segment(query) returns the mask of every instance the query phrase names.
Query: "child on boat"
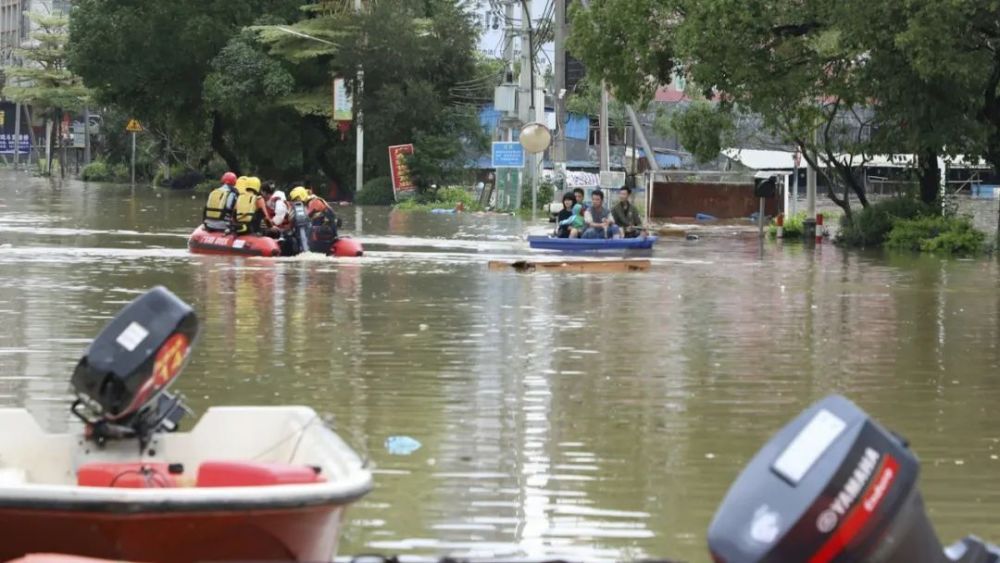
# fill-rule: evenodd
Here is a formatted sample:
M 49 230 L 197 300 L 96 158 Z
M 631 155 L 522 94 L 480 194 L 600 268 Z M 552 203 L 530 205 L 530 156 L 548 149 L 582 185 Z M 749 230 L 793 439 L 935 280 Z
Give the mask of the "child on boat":
M 559 227 L 559 238 L 579 238 L 585 226 L 583 214 L 583 206 L 578 203 L 573 206 L 571 215 L 558 223 Z

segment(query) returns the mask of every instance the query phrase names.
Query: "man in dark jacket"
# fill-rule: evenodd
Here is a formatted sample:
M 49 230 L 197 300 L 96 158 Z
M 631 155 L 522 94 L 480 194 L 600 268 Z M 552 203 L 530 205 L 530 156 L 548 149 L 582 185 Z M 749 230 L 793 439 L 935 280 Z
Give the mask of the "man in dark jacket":
M 642 224 L 642 220 L 636 207 L 631 203 L 630 199 L 632 191 L 629 187 L 623 186 L 618 190 L 619 200 L 612 208 L 611 213 L 615 224 L 619 226 L 622 230 L 625 238 L 634 238 L 639 236 L 643 233 Z

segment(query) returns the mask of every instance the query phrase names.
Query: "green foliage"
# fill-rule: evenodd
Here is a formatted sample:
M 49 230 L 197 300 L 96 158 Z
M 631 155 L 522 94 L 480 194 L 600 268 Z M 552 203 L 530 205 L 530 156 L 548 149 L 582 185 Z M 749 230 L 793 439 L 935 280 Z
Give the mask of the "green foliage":
M 464 187 L 452 186 L 448 187 L 442 187 L 434 191 L 430 191 L 405 200 L 395 205 L 395 209 L 405 211 L 429 211 L 433 209 L 455 209 L 460 202 L 466 211 L 482 211 L 481 207 L 476 199 L 474 194 Z
M 555 186 L 549 182 L 541 182 L 538 187 L 538 191 L 536 199 L 539 211 L 547 208 L 548 204 L 551 203 L 555 193 Z M 532 187 L 530 182 L 524 182 L 522 186 L 522 201 L 521 209 L 525 211 L 531 211 L 532 193 Z
M 30 105 L 41 111 L 61 109 L 77 110 L 83 108 L 89 95 L 80 78 L 67 69 L 66 45 L 68 38 L 68 18 L 61 16 L 43 15 L 28 11 L 28 16 L 36 30 L 31 33 L 32 42 L 29 47 L 18 50 L 18 55 L 24 58 L 25 64 L 4 68 L 5 80 L 1 95 L 16 102 Z
M 735 129 L 732 113 L 719 105 L 703 101 L 698 101 L 693 103 L 686 108 L 671 116 L 669 126 L 678 136 L 681 143 L 700 164 L 710 162 L 718 158 L 722 149 L 733 144 Z
M 888 236 L 885 244 L 887 248 L 898 250 L 918 251 L 954 255 L 973 255 L 984 251 L 985 234 L 975 229 L 966 217 L 947 217 L 936 215 L 934 216 L 924 216 L 913 219 L 902 219 L 895 222 Z
M 379 177 L 365 182 L 363 189 L 355 195 L 354 203 L 358 205 L 378 205 L 380 206 L 391 205 L 395 203 L 391 177 Z
M 592 2 L 590 9 L 581 9 L 581 3 L 572 3 L 573 32 L 568 45 L 575 56 L 581 57 L 588 69 L 596 69 L 613 86 L 616 98 L 631 103 L 650 101 L 658 85 L 671 82 L 674 67 L 674 46 L 671 22 L 676 21 L 675 2 L 660 0 L 604 0 Z
M 600 113 L 601 83 L 585 78 L 577 84 L 576 88 L 567 98 L 566 107 L 569 112 L 588 116 L 592 118 L 598 118 Z M 608 106 L 609 126 L 617 128 L 624 127 L 628 119 L 624 103 L 616 99 L 611 99 Z
M 93 161 L 82 169 L 80 173 L 80 178 L 86 182 L 124 182 L 129 180 L 129 171 L 123 164 L 111 164 L 101 159 Z
M 874 204 L 852 216 L 844 216 L 841 220 L 841 228 L 836 241 L 850 247 L 876 247 L 884 244 L 895 223 L 900 220 L 908 220 L 933 213 L 933 209 L 917 199 L 910 197 L 895 197 Z
M 72 68 L 97 90 L 98 100 L 123 116 L 140 118 L 155 145 L 147 151 L 154 160 L 181 162 L 214 178 L 220 172 L 212 161 L 223 160 L 225 169 L 282 179 L 309 178 L 318 183 L 332 180 L 352 192 L 355 141 L 353 128 L 343 139 L 332 120 L 332 78 L 345 77 L 353 90 L 357 69 L 364 68 L 364 95 L 356 98 L 365 117 L 366 137 L 365 177 L 388 176 L 385 146 L 414 142 L 429 164 L 418 168 L 423 184 L 452 182 L 463 163 L 463 146 L 483 146 L 483 134 L 472 110 L 461 103 L 492 96 L 492 89 L 482 76 L 499 70 L 477 56 L 477 29 L 463 6 L 454 0 L 365 2 L 366 10 L 358 15 L 345 0 L 323 0 L 300 6 L 304 0 L 173 0 L 169 2 L 133 2 L 129 0 L 80 0 L 75 3 L 70 26 Z
M 802 238 L 804 233 L 804 222 L 807 217 L 806 212 L 801 212 L 794 215 L 790 216 L 784 218 L 783 233 L 783 238 L 788 239 L 797 240 Z M 777 225 L 773 221 L 768 227 L 768 233 L 771 238 L 777 238 Z

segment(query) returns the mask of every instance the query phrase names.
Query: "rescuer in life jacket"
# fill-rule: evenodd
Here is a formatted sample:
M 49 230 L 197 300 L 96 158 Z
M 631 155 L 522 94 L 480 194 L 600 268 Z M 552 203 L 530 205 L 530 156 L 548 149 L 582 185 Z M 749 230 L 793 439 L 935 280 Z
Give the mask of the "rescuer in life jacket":
M 248 234 L 257 235 L 262 234 L 263 230 L 264 220 L 268 218 L 268 213 L 266 204 L 260 195 L 261 183 L 258 177 L 248 177 L 243 184 L 243 191 L 237 198 L 234 211 L 235 233 L 242 235 Z
M 292 201 L 304 204 L 312 227 L 309 239 L 309 251 L 314 252 L 328 254 L 337 238 L 338 219 L 330 206 L 323 199 L 312 194 L 304 187 L 298 186 L 290 192 L 289 197 Z
M 214 190 L 209 194 L 207 202 L 203 212 L 203 223 L 206 230 L 223 232 L 231 230 L 236 201 L 239 194 L 236 188 L 237 178 L 234 172 L 226 172 L 221 179 L 222 185 Z

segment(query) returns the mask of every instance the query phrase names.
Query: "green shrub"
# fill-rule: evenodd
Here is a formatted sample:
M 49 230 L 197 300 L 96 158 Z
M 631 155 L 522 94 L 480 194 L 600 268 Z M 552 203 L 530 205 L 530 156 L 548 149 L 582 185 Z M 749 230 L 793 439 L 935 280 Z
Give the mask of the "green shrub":
M 80 177 L 83 181 L 90 182 L 101 182 L 110 180 L 110 168 L 107 163 L 102 160 L 95 160 L 83 168 L 80 173 Z
M 984 251 L 985 234 L 975 229 L 966 217 L 924 216 L 914 219 L 902 219 L 896 221 L 886 240 L 885 247 L 897 250 L 919 251 L 955 255 L 973 255 Z
M 800 212 L 792 216 L 785 217 L 783 228 L 783 239 L 801 239 L 804 232 L 804 222 L 807 216 L 806 212 Z M 771 238 L 776 238 L 777 234 L 777 227 L 776 223 L 772 221 L 768 228 L 768 233 Z
M 933 209 L 916 199 L 908 197 L 897 197 L 875 203 L 855 214 L 850 219 L 846 216 L 842 217 L 840 231 L 837 238 L 837 242 L 852 247 L 875 247 L 883 244 L 896 221 L 915 218 L 932 213 Z
M 359 193 L 355 194 L 354 203 L 361 205 L 392 205 L 395 201 L 393 192 L 392 181 L 390 177 L 382 177 L 369 180 L 363 184 L 363 188 Z
M 111 164 L 103 160 L 99 159 L 93 161 L 82 169 L 80 173 L 80 177 L 83 181 L 90 182 L 126 182 L 130 180 L 130 170 L 123 163 Z
M 427 211 L 437 208 L 454 209 L 460 202 L 466 211 L 480 211 L 481 207 L 474 194 L 464 187 L 452 186 L 454 187 L 443 187 L 436 190 L 420 194 L 396 204 L 395 209 L 406 211 Z
M 547 209 L 548 204 L 552 202 L 555 192 L 555 186 L 549 182 L 544 182 L 539 184 L 538 192 L 536 197 L 538 208 L 541 210 Z M 525 182 L 522 188 L 522 199 L 521 206 L 522 210 L 531 211 L 532 195 L 532 187 L 530 182 Z

